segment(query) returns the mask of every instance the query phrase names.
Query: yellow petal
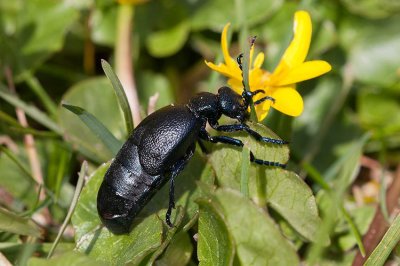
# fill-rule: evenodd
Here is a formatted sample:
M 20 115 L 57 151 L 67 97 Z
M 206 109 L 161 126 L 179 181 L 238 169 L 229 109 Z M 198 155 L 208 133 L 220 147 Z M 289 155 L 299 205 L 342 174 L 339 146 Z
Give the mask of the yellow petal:
M 319 60 L 315 60 L 313 61 L 308 61 L 303 63 L 296 67 L 289 70 L 284 77 L 282 77 L 276 82 L 275 86 L 282 86 L 292 84 L 317 77 L 326 73 L 332 69 L 331 65 L 325 61 Z
M 256 106 L 255 107 L 256 112 L 258 121 L 263 121 L 266 117 L 268 114 L 272 102 L 267 100 L 260 104 Z
M 242 78 L 240 72 L 238 73 L 234 71 L 233 71 L 224 64 L 222 63 L 215 65 L 214 63 L 205 61 L 206 65 L 211 68 L 211 69 L 220 73 L 226 76 L 226 77 L 240 79 Z M 236 77 L 235 75 L 236 73 Z
M 261 53 L 258 53 L 254 62 L 253 68 L 261 68 L 262 65 L 264 61 L 264 53 L 260 52 Z
M 232 79 L 232 78 L 227 81 L 228 84 L 236 93 L 241 94 L 242 94 L 243 90 L 243 86 L 242 81 L 237 79 Z
M 227 40 L 227 32 L 229 28 L 230 24 L 231 23 L 227 23 L 224 27 L 221 37 L 221 47 L 223 54 L 224 60 L 226 65 L 231 69 L 237 68 L 237 71 L 240 71 L 236 61 L 230 56 L 229 51 Z
M 276 75 L 280 75 L 287 70 L 300 64 L 304 62 L 308 52 L 311 39 L 312 31 L 312 26 L 311 19 L 307 11 L 297 11 L 295 14 L 294 25 L 293 29 L 294 33 L 294 37 L 288 48 L 286 50 L 283 56 L 274 73 Z
M 272 104 L 272 107 L 281 112 L 288 115 L 293 116 L 298 116 L 302 113 L 303 109 L 303 102 L 302 98 L 298 92 L 293 87 L 283 87 L 276 90 L 271 96 L 275 99 L 275 103 Z

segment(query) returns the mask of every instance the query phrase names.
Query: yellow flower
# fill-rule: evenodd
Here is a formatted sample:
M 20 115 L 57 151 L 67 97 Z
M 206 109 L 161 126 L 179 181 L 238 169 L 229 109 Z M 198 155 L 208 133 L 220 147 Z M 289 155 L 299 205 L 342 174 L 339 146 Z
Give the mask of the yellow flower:
M 331 67 L 329 63 L 321 60 L 305 61 L 310 46 L 312 31 L 312 25 L 310 15 L 305 11 L 296 11 L 294 19 L 294 35 L 293 39 L 283 55 L 276 69 L 271 73 L 261 68 L 264 60 L 264 53 L 258 53 L 253 63 L 254 46 L 250 51 L 249 74 L 249 85 L 251 91 L 264 90 L 266 94 L 260 93 L 255 96 L 253 100 L 257 100 L 267 96 L 272 97 L 274 101 L 268 100 L 256 105 L 256 111 L 259 121 L 263 120 L 267 115 L 270 107 L 290 116 L 299 116 L 303 110 L 303 102 L 302 98 L 295 88 L 296 83 L 317 77 L 330 71 Z M 236 61 L 230 56 L 227 41 L 227 31 L 230 25 L 229 22 L 224 28 L 221 37 L 221 46 L 225 63 L 221 63 L 217 65 L 210 62 L 205 62 L 210 68 L 228 77 L 228 83 L 237 93 L 241 94 L 243 90 L 242 79 L 242 74 Z

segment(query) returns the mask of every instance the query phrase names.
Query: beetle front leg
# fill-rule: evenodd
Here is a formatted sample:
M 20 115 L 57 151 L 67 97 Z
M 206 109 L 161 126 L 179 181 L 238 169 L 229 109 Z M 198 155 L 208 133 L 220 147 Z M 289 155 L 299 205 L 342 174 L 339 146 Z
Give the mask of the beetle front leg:
M 250 128 L 248 125 L 243 123 L 243 124 L 224 125 L 216 126 L 212 126 L 215 130 L 225 132 L 227 132 L 246 131 L 247 133 L 258 141 L 268 143 L 280 145 L 288 144 L 289 142 L 283 140 L 275 139 L 267 137 L 262 136 L 258 133 Z

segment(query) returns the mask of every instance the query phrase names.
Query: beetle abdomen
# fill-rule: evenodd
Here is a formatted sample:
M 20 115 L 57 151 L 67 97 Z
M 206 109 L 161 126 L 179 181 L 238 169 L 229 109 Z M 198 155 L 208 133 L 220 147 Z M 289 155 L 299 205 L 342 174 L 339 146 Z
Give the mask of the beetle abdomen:
M 172 165 L 185 156 L 188 150 L 195 142 L 198 137 L 199 131 L 203 124 L 201 120 L 197 119 L 193 113 L 185 106 L 180 105 L 168 106 L 161 109 L 147 117 L 135 130 L 132 137 L 138 147 L 140 164 L 146 172 L 152 175 L 157 175 L 162 174 L 171 170 Z
M 149 175 L 143 171 L 138 159 L 137 146 L 133 144 L 128 140 L 118 154 L 107 171 L 103 182 L 99 190 L 97 198 L 97 206 L 98 212 L 103 223 L 110 231 L 116 234 L 128 233 L 131 229 L 133 220 L 139 212 L 166 180 L 160 176 L 153 176 Z

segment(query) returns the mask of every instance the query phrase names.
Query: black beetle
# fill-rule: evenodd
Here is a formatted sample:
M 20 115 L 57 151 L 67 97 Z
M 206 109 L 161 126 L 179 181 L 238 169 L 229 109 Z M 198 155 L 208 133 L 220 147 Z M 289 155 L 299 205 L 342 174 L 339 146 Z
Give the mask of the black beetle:
M 263 137 L 244 123 L 248 118 L 248 107 L 253 96 L 264 91 L 260 90 L 252 92 L 244 91 L 241 96 L 228 87 L 221 87 L 216 94 L 202 92 L 190 99 L 189 103 L 184 105 L 169 105 L 147 116 L 135 129 L 116 156 L 106 173 L 103 181 L 98 192 L 97 201 L 97 207 L 99 215 L 104 225 L 115 234 L 129 233 L 134 219 L 140 211 L 165 182 L 170 180 L 169 205 L 166 215 L 166 223 L 171 226 L 170 218 L 171 212 L 174 207 L 174 179 L 183 169 L 188 161 L 193 155 L 197 141 L 204 140 L 215 143 L 219 142 L 242 147 L 242 141 L 228 136 L 211 136 L 206 130 L 206 123 L 216 130 L 226 132 L 245 131 L 259 141 L 276 144 L 285 144 L 285 141 Z M 257 159 L 250 151 L 250 160 L 254 163 L 285 168 L 284 164 Z M 222 115 L 238 120 L 239 124 L 225 125 L 218 125 L 218 121 Z M 269 97 L 265 97 L 253 103 L 258 104 L 265 100 L 275 101 Z M 239 56 L 238 60 L 241 68 Z

